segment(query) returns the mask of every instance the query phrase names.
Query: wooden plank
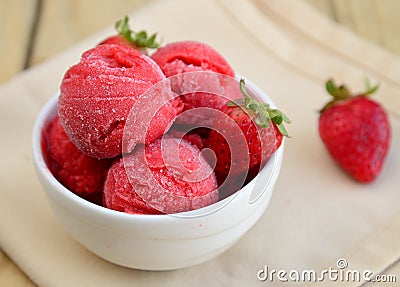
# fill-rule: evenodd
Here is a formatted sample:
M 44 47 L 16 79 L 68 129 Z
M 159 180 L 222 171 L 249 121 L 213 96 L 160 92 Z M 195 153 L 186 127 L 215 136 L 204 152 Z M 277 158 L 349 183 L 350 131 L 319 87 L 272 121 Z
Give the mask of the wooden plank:
M 383 44 L 382 33 L 382 28 L 380 25 L 380 21 L 377 8 L 377 1 L 373 0 L 354 0 L 350 1 L 346 0 L 334 0 L 333 3 L 336 14 L 336 18 L 338 22 L 343 24 L 351 29 L 360 35 L 378 44 Z M 382 3 L 386 1 L 378 1 Z
M 400 56 L 400 18 L 398 13 L 400 10 L 400 1 L 396 0 L 305 0 L 324 14 L 341 24 L 347 27 L 359 35 L 377 44 Z
M 375 5 L 378 15 L 379 24 L 381 28 L 382 36 L 382 41 L 383 46 L 391 51 L 395 52 L 396 54 L 400 55 L 400 1 L 396 0 L 389 0 L 377 1 L 375 0 L 376 4 Z
M 63 0 L 45 1 L 37 40 L 31 63 L 37 64 L 58 53 L 77 42 L 102 29 L 113 24 L 117 20 L 122 18 L 127 14 L 153 1 L 154 0 L 115 0 L 111 1 L 105 0 L 85 0 L 87 1 L 73 0 L 67 1 Z
M 0 83 L 4 82 L 23 69 L 25 56 L 29 39 L 32 18 L 36 1 L 26 0 L 17 0 L 13 1 L 0 1 L 0 33 L 1 37 L 0 44 L 0 61 L 1 65 L 0 74 Z
M 335 12 L 333 6 L 332 0 L 307 0 L 309 3 L 327 16 L 332 19 L 335 19 Z

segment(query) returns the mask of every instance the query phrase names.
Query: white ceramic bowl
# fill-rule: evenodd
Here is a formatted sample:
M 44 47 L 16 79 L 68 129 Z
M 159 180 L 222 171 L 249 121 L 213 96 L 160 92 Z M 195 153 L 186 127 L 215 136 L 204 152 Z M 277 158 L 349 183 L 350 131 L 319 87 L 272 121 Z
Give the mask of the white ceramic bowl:
M 46 126 L 55 116 L 57 112 L 57 96 L 53 96 L 42 109 L 35 123 L 33 133 L 33 155 L 36 171 L 53 211 L 69 233 L 84 246 L 98 256 L 116 264 L 136 269 L 151 270 L 169 270 L 187 267 L 204 262 L 222 253 L 238 241 L 240 237 L 252 227 L 261 216 L 269 203 L 275 183 L 279 175 L 284 149 L 284 142 L 257 176 L 248 184 L 239 191 L 227 198 L 207 207 L 192 211 L 174 215 L 134 215 L 112 210 L 90 203 L 71 192 L 58 182 L 47 167 L 41 148 L 42 132 Z M 246 83 L 254 90 L 267 102 L 271 102 L 265 93 L 250 83 Z

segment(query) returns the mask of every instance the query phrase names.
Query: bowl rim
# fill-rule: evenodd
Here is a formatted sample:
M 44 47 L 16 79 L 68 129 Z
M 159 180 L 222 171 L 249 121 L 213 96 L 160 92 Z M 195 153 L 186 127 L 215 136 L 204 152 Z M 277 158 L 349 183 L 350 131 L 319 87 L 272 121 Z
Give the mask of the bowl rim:
M 258 178 L 259 172 L 255 178 L 233 194 L 208 206 L 198 209 L 190 211 L 173 214 L 134 214 L 113 210 L 96 204 L 84 199 L 68 189 L 56 179 L 48 167 L 42 151 L 42 140 L 44 133 L 44 129 L 57 114 L 57 105 L 59 92 L 53 95 L 45 104 L 41 109 L 35 121 L 32 134 L 32 148 L 33 158 L 37 173 L 60 193 L 64 197 L 83 208 L 100 215 L 105 216 L 110 216 L 116 219 L 132 221 L 133 220 L 155 221 L 160 222 L 183 218 L 195 218 L 207 216 L 208 214 L 197 216 L 176 216 L 180 214 L 184 215 L 192 213 L 197 213 L 201 210 L 212 207 L 217 204 L 222 206 L 216 209 L 216 212 L 232 201 L 237 201 L 240 193 L 241 193 Z M 273 102 L 263 90 L 249 80 L 245 79 L 249 87 L 261 98 L 274 106 Z M 274 162 L 277 160 L 282 160 L 282 156 L 284 149 L 285 138 L 280 147 L 274 153 L 263 169 L 267 169 L 272 163 L 272 156 Z M 271 172 L 271 176 L 273 176 L 274 168 Z M 248 200 L 247 202 L 250 204 L 254 203 Z M 46 194 L 49 191 L 45 190 Z M 260 196 L 255 200 L 256 202 Z

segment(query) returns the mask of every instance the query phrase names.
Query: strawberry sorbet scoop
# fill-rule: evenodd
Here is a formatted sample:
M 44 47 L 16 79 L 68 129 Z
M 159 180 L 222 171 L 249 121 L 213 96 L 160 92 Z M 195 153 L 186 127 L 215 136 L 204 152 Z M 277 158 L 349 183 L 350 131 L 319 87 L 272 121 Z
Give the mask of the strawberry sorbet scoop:
M 179 90 L 191 90 L 188 86 L 199 81 L 205 81 L 214 87 L 218 87 L 222 90 L 218 95 L 205 92 L 190 93 L 182 96 L 182 100 L 185 105 L 185 110 L 198 107 L 207 107 L 219 109 L 223 106 L 231 99 L 239 97 L 241 95 L 229 95 L 230 99 L 220 96 L 229 93 L 224 90 L 229 89 L 226 85 L 223 75 L 231 77 L 235 77 L 235 73 L 225 58 L 209 45 L 195 41 L 181 41 L 171 43 L 158 49 L 151 57 L 156 62 L 167 77 L 171 77 L 185 73 L 198 72 L 211 72 L 220 74 L 220 76 L 216 75 L 212 76 L 205 74 L 203 80 L 197 76 L 192 81 L 189 76 L 182 77 L 178 88 L 174 86 L 174 90 L 179 94 Z
M 50 124 L 46 131 L 46 139 L 44 151 L 49 168 L 53 174 L 63 185 L 76 194 L 84 198 L 97 203 L 101 203 L 101 197 L 103 186 L 108 170 L 112 162 L 110 159 L 98 159 L 90 157 L 84 154 L 79 150 L 75 146 L 69 139 L 60 123 L 59 117 L 56 117 Z
M 234 77 L 234 72 L 226 60 L 213 48 L 206 44 L 195 41 L 182 41 L 178 42 L 174 42 L 158 49 L 152 56 L 153 60 L 159 65 L 164 73 L 168 77 L 185 72 L 204 71 L 214 71 L 214 72 Z
M 150 58 L 127 46 L 103 44 L 84 53 L 79 63 L 71 67 L 66 73 L 62 82 L 58 106 L 61 122 L 68 136 L 81 151 L 90 156 L 100 158 L 112 158 L 122 154 L 122 140 L 125 122 L 134 104 L 143 93 L 159 81 L 165 80 L 165 76 L 155 62 Z M 146 140 L 153 141 L 164 133 L 181 108 L 179 104 L 172 105 L 169 101 L 173 98 L 173 94 L 166 83 L 163 92 L 158 94 L 165 104 L 156 114 L 148 112 L 144 113 L 143 117 L 152 117 L 151 126 L 148 127 Z M 132 149 L 136 146 L 131 144 Z
M 162 213 L 173 213 L 187 211 L 203 207 L 215 203 L 218 199 L 217 184 L 214 172 L 202 156 L 199 149 L 184 139 L 166 137 L 163 141 L 161 138 L 146 146 L 139 146 L 134 153 L 124 157 L 115 163 L 109 171 L 104 190 L 104 206 L 116 210 L 131 213 L 151 214 Z

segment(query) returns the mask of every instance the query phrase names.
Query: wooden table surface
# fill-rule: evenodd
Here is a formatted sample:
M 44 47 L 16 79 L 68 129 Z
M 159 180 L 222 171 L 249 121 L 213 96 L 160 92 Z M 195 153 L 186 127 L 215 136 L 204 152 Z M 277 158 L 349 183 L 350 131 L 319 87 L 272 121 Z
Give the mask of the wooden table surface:
M 153 0 L 115 0 L 111 1 L 101 0 L 88 0 L 84 1 L 72 0 L 45 1 L 41 0 L 18 0 L 12 1 L 0 0 L 0 35 L 1 33 L 0 58 L 1 67 L 0 74 L 0 85 L 22 71 L 46 60 L 79 41 L 99 30 L 111 25 L 118 19 Z M 355 33 L 400 56 L 400 19 L 398 11 L 400 11 L 400 1 L 396 0 L 304 0 L 333 20 L 347 27 Z M 0 286 L 36 286 L 13 262 L 0 250 Z M 400 273 L 400 263 L 392 267 L 392 274 Z M 340 43 L 332 43 L 332 45 L 340 45 Z M 93 12 L 93 7 L 97 8 Z

